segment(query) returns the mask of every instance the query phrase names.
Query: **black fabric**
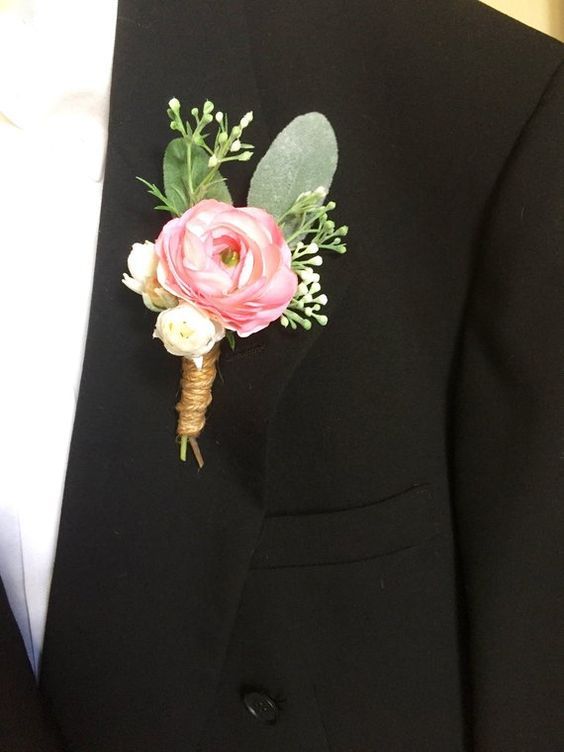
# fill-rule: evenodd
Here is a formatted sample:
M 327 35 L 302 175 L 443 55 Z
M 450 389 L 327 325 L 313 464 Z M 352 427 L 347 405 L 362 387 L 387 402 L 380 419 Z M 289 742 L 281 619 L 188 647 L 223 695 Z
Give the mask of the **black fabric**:
M 60 752 L 62 740 L 45 703 L 39 694 L 31 667 L 28 660 L 23 641 L 11 611 L 3 584 L 0 579 L 0 733 L 1 749 L 16 752 L 34 752 L 38 750 L 45 752 Z
M 564 749 L 563 703 L 564 671 L 564 529 L 563 479 L 564 375 L 564 300 L 561 293 L 564 268 L 564 153 L 558 144 L 557 130 L 564 122 L 563 67 L 558 68 L 505 167 L 494 196 L 478 262 L 471 287 L 455 401 L 454 442 L 455 503 L 471 625 L 471 661 L 475 691 L 475 731 L 478 748 Z
M 0 622 L 3 698 L 0 708 L 0 750 L 51 750 L 35 720 L 50 712 L 64 739 L 60 749 L 75 752 L 424 752 L 552 752 L 564 748 L 564 535 L 562 477 L 564 282 L 564 94 L 562 45 L 470 0 L 338 0 L 215 0 L 205 3 L 120 0 L 111 99 L 108 155 L 87 347 L 67 475 L 40 679 L 41 707 L 11 614 Z M 164 220 L 134 176 L 159 181 L 161 153 L 170 136 L 163 110 L 172 95 L 191 106 L 209 98 L 235 118 L 252 108 L 256 117 L 248 133 L 260 155 L 283 125 L 300 113 L 316 109 L 328 115 L 339 137 L 340 161 L 332 191 L 338 219 L 350 225 L 349 254 L 327 258 L 321 268 L 330 322 L 309 332 L 290 332 L 275 324 L 237 345 L 235 353 L 224 347 L 202 444 L 205 469 L 178 462 L 174 439 L 179 363 L 150 338 L 154 318 L 119 281 L 131 242 L 154 238 Z M 256 160 L 227 171 L 236 205 L 243 203 Z M 243 698 L 255 697 L 252 714 Z

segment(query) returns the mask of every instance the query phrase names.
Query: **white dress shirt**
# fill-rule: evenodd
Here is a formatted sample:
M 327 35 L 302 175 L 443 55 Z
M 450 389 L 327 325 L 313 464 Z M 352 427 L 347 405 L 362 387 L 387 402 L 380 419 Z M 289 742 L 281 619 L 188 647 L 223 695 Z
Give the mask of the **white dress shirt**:
M 36 674 L 39 668 L 68 453 L 83 356 L 97 238 L 106 149 L 109 96 L 118 0 L 0 0 L 0 168 L 0 238 L 2 262 L 0 301 L 2 308 L 1 431 L 0 574 Z

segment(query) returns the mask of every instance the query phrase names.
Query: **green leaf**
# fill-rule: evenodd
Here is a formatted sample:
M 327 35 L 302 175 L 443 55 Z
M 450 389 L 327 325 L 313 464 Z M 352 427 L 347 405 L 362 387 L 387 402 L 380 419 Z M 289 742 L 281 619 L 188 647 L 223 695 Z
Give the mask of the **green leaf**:
M 188 164 L 188 149 L 191 149 L 191 162 L 192 190 L 196 190 L 198 186 L 210 172 L 208 165 L 209 156 L 205 150 L 198 146 L 189 143 L 188 138 L 178 138 L 171 140 L 165 151 L 163 162 L 163 171 L 165 195 L 168 201 L 174 208 L 177 213 L 181 214 L 193 204 L 194 197 L 190 191 L 190 186 Z M 211 186 L 206 192 L 205 196 L 200 196 L 198 200 L 202 198 L 213 198 L 228 203 L 232 203 L 231 197 L 225 183 L 219 182 Z
M 164 153 L 163 166 L 164 188 L 167 200 L 172 204 L 178 214 L 182 214 L 189 206 L 188 170 L 187 169 L 187 140 L 183 138 L 178 138 L 170 141 Z
M 140 177 L 136 178 L 145 185 L 148 189 L 148 193 L 159 199 L 159 200 L 163 202 L 163 205 L 156 206 L 155 209 L 163 209 L 172 213 L 174 213 L 174 207 L 170 205 L 166 198 L 158 188 L 157 186 Z
M 226 329 L 225 330 L 225 335 L 229 345 L 233 351 L 235 348 L 235 336 L 232 330 Z
M 325 116 L 317 112 L 312 112 L 296 117 L 276 136 L 269 149 L 259 163 L 252 178 L 248 198 L 248 205 L 262 208 L 278 218 L 292 205 L 300 193 L 313 190 L 322 185 L 328 192 L 337 166 L 338 156 L 337 140 L 333 128 Z

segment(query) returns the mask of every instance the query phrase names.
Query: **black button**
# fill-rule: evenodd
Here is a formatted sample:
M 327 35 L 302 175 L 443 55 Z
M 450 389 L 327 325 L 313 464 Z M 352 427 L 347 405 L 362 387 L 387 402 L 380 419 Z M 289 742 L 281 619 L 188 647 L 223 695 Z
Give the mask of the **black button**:
M 256 691 L 248 691 L 243 696 L 243 701 L 250 714 L 258 720 L 266 724 L 273 724 L 277 721 L 278 715 L 278 707 L 274 700 L 265 693 Z

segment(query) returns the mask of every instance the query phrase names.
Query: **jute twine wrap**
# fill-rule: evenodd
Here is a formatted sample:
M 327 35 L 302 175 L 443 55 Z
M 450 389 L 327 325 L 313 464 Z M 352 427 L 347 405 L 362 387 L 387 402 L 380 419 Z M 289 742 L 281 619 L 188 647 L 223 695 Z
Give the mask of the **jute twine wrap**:
M 203 356 L 203 362 L 200 370 L 191 359 L 182 358 L 182 369 L 180 387 L 180 399 L 176 406 L 178 414 L 177 434 L 180 438 L 187 437 L 200 468 L 205 464 L 198 446 L 197 439 L 205 425 L 206 411 L 212 400 L 212 387 L 217 371 L 216 365 L 220 351 L 220 343 L 216 342 L 213 348 Z

